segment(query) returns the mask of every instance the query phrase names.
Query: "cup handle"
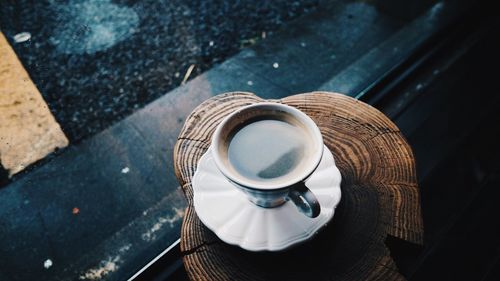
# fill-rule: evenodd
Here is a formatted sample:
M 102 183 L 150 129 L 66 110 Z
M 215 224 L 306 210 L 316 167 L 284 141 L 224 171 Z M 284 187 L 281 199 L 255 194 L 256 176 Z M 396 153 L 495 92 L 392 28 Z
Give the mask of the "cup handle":
M 311 218 L 317 217 L 320 213 L 320 206 L 318 201 L 315 195 L 306 187 L 304 182 L 299 182 L 291 187 L 289 192 L 288 197 L 296 206 L 300 212 L 307 216 Z

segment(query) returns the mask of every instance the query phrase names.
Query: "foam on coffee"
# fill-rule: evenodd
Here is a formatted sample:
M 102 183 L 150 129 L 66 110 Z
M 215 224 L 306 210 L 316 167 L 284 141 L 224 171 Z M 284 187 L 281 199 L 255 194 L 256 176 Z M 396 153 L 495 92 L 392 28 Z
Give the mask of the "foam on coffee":
M 242 177 L 256 182 L 269 181 L 278 182 L 285 181 L 292 177 L 295 171 L 300 170 L 304 163 L 309 162 L 305 159 L 309 154 L 311 138 L 306 129 L 292 118 L 279 118 L 279 114 L 271 116 L 262 116 L 250 119 L 236 127 L 232 131 L 228 139 L 227 146 L 227 157 L 231 168 Z

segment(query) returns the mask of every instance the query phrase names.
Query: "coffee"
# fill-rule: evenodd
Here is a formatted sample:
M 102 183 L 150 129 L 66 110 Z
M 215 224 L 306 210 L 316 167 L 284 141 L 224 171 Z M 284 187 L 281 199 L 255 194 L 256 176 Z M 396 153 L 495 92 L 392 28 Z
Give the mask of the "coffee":
M 288 175 L 292 175 L 294 171 L 300 169 L 301 163 L 308 162 L 303 160 L 307 154 L 309 137 L 305 129 L 300 126 L 293 123 L 277 119 L 267 119 L 265 116 L 260 118 L 248 121 L 236 128 L 229 138 L 228 149 L 228 159 L 230 164 L 235 171 L 243 177 L 255 181 L 267 181 L 271 180 L 276 181 L 286 180 Z
M 292 201 L 303 214 L 311 218 L 317 217 L 321 210 L 318 199 L 306 186 L 305 182 L 318 166 L 322 158 L 323 150 L 323 143 L 321 132 L 312 119 L 298 109 L 283 104 L 270 102 L 263 102 L 246 106 L 235 111 L 223 119 L 212 135 L 211 152 L 216 167 L 236 188 L 245 193 L 250 201 L 259 207 L 272 208 L 285 204 L 288 200 Z

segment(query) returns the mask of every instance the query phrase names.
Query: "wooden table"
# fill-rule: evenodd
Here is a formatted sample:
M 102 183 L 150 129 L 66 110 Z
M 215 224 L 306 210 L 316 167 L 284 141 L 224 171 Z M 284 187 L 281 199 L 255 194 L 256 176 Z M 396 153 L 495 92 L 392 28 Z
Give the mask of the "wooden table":
M 423 229 L 414 161 L 412 151 L 399 130 L 387 117 L 376 109 L 358 100 L 336 93 L 317 92 L 297 95 L 274 101 L 294 106 L 309 115 L 316 123 L 322 132 L 326 146 L 331 150 L 342 176 L 342 199 L 331 222 L 312 240 L 286 251 L 278 252 L 251 252 L 226 244 L 201 223 L 194 210 L 191 181 L 199 159 L 209 147 L 211 136 L 221 119 L 241 106 L 264 101 L 251 93 L 234 92 L 218 95 L 202 103 L 188 117 L 175 146 L 174 161 L 176 175 L 181 184 L 188 202 L 181 233 L 181 249 L 186 270 L 191 280 L 404 280 L 391 256 L 385 241 L 388 236 L 418 244 L 423 242 Z

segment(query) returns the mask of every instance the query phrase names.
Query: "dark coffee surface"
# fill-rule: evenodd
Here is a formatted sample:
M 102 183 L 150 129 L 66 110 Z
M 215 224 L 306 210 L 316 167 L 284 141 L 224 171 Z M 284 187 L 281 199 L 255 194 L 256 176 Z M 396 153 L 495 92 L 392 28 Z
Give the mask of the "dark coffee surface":
M 279 180 L 284 180 L 296 170 L 300 168 L 301 164 L 307 162 L 303 159 L 306 154 L 307 144 L 310 139 L 304 129 L 284 121 L 278 120 L 257 120 L 246 125 L 241 128 L 234 134 L 229 143 L 228 152 L 229 161 L 234 170 L 243 177 L 254 181 Z

